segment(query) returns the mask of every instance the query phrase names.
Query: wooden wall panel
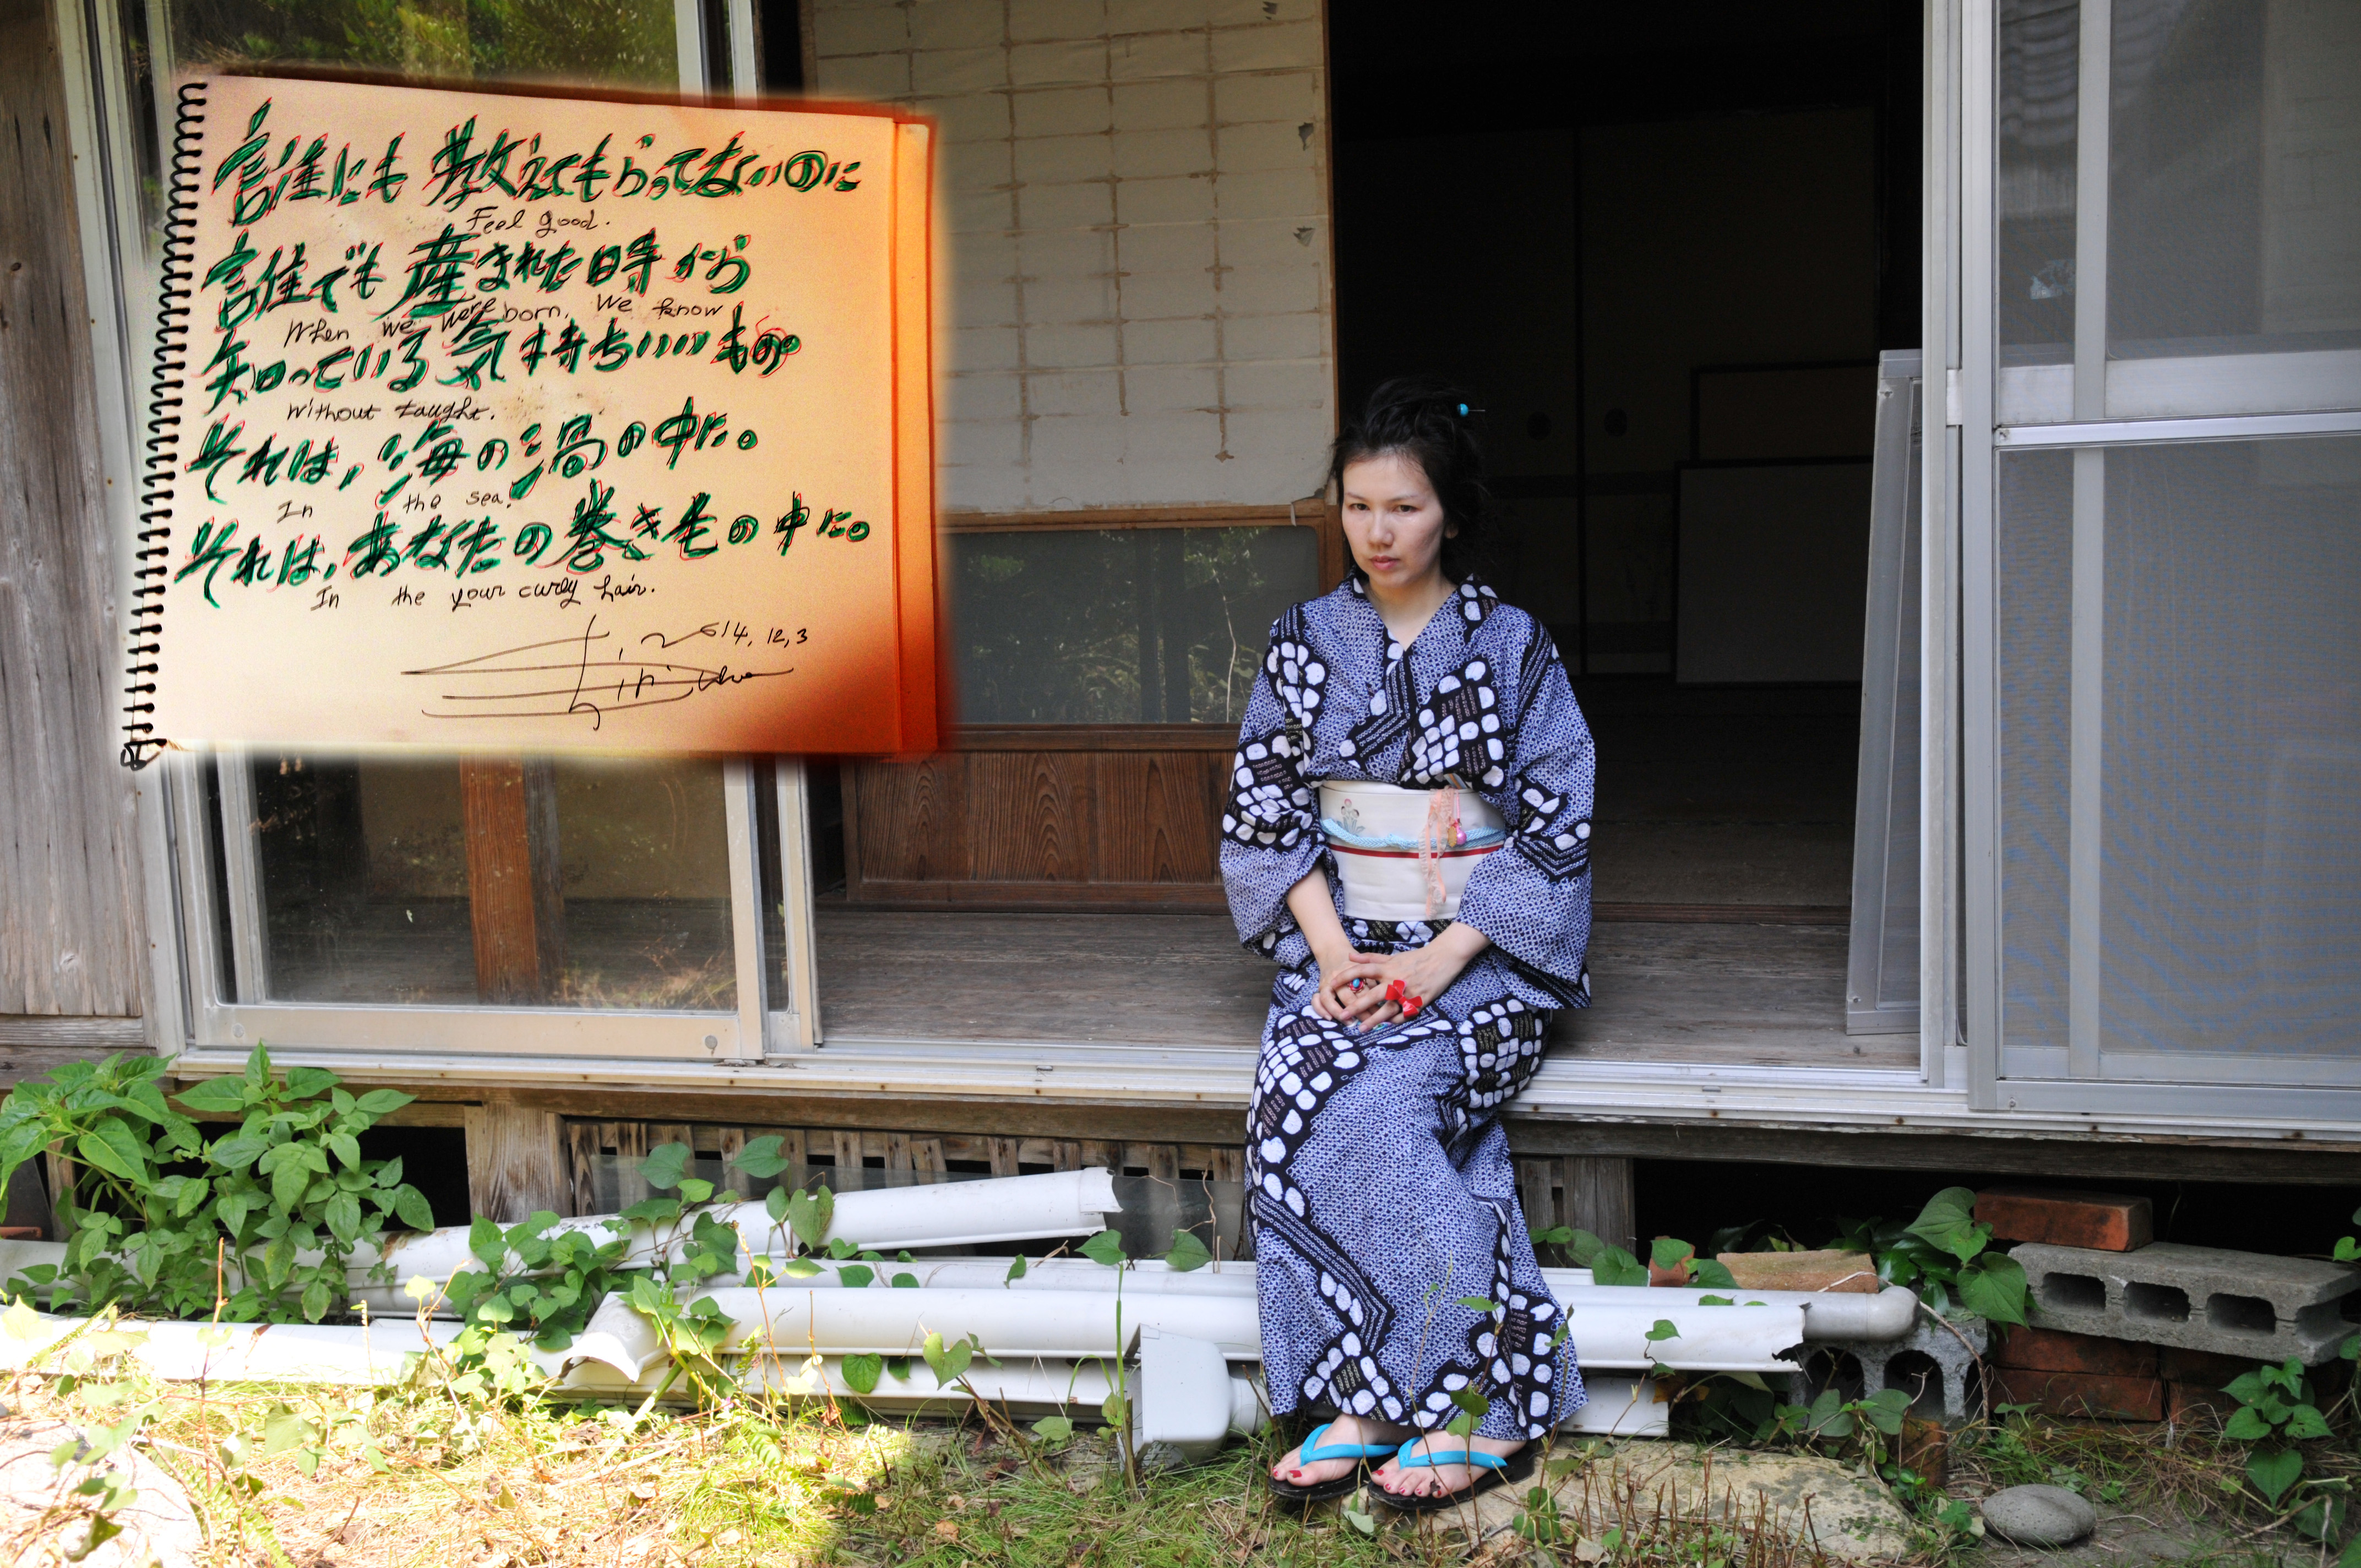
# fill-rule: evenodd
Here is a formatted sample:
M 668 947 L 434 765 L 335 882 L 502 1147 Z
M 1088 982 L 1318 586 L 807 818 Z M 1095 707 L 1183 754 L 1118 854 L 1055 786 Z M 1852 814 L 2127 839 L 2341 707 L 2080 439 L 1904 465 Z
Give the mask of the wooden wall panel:
M 92 337 L 73 196 L 73 150 L 68 146 L 63 68 L 49 5 L 13 0 L 0 5 L 0 1015 L 137 1017 L 143 1012 L 144 937 L 132 807 L 132 776 L 120 767 L 126 661 L 101 465 Z
M 1218 871 L 1218 816 L 1230 752 L 1205 749 L 1201 742 L 1190 749 L 983 750 L 941 753 L 911 762 L 860 762 L 847 767 L 848 901 L 874 905 L 1006 909 L 1106 906 L 1215 912 L 1224 907 Z
M 1101 880 L 1115 882 L 1186 883 L 1217 880 L 1219 784 L 1227 769 L 1226 758 L 1209 752 L 1156 753 L 1100 753 L 1094 758 L 1103 827 L 1099 871 Z
M 1094 881 L 1091 754 L 1007 751 L 964 753 L 954 759 L 964 766 L 968 857 L 963 881 L 1082 883 Z
M 965 757 L 946 752 L 909 762 L 856 764 L 851 768 L 855 786 L 846 791 L 846 827 L 851 876 L 857 880 L 961 881 L 970 876 L 966 844 L 970 806 L 965 784 Z

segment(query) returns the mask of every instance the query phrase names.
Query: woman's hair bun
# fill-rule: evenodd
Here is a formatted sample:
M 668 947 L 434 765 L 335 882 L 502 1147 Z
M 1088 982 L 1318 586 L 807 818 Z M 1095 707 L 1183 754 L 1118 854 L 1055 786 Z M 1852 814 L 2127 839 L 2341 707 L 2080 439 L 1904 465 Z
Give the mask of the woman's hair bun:
M 1490 500 L 1484 483 L 1482 456 L 1472 422 L 1483 412 L 1468 392 L 1433 377 L 1407 376 L 1389 378 L 1374 389 L 1357 413 L 1349 418 L 1332 446 L 1328 482 L 1341 488 L 1345 466 L 1370 457 L 1399 455 L 1418 463 L 1455 529 L 1444 542 L 1441 563 L 1446 578 L 1462 583 L 1487 565 L 1493 539 Z

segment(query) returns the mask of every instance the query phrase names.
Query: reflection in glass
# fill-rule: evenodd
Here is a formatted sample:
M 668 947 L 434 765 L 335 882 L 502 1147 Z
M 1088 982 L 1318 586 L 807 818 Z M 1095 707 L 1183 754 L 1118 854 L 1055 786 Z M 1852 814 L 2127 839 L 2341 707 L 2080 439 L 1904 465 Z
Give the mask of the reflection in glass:
M 2109 306 L 2111 355 L 2125 357 L 2361 346 L 2361 7 L 2331 0 L 2116 0 L 2113 9 Z
M 273 756 L 254 761 L 252 821 L 226 851 L 257 853 L 264 975 L 238 977 L 245 999 L 381 1004 L 476 1003 L 632 1009 L 730 1009 L 735 1003 L 729 872 L 720 764 L 712 761 L 314 759 Z
M 973 723 L 1236 723 L 1241 716 L 1273 621 L 1289 605 L 1317 592 L 1317 539 L 1309 528 L 1071 530 L 958 534 L 952 538 L 953 622 L 961 719 Z
M 173 119 L 170 80 L 178 72 L 267 64 L 336 67 L 422 78 L 566 82 L 669 90 L 680 86 L 674 0 L 123 0 L 119 16 L 126 50 L 126 98 L 138 136 L 134 148 L 148 259 L 155 261 L 161 246 L 162 185 L 159 152 Z M 165 20 L 164 38 L 150 35 L 155 18 Z
M 2003 0 L 2000 14 L 1996 210 L 1999 225 L 1996 280 L 1999 337 L 2006 363 L 2063 363 L 2071 359 L 2076 258 L 2076 173 L 2080 7 L 2076 0 Z

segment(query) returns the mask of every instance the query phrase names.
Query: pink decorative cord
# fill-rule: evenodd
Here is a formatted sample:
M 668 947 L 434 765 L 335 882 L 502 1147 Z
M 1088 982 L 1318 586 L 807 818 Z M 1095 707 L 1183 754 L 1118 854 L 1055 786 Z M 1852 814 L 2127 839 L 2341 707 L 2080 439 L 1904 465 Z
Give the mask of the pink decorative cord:
M 1432 791 L 1421 839 L 1419 858 L 1426 886 L 1424 913 L 1429 920 L 1442 916 L 1448 895 L 1440 870 L 1440 853 L 1444 850 L 1463 846 L 1467 838 L 1458 811 L 1458 789 L 1450 787 Z

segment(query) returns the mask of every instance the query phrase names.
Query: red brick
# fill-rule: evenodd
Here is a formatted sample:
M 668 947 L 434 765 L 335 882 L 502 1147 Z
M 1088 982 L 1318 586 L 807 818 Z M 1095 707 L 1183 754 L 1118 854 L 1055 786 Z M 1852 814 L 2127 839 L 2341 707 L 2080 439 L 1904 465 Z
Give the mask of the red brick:
M 2169 1381 L 2218 1389 L 2242 1375 L 2255 1370 L 2260 1363 L 2259 1358 L 2165 1346 L 2159 1353 L 2158 1375 Z
M 2022 1368 L 1994 1367 L 1994 1403 L 2032 1404 L 2046 1414 L 2068 1418 L 2152 1421 L 2164 1420 L 2166 1385 L 2158 1378 L 2105 1376 Z
M 2167 1384 L 2169 1418 L 2177 1423 L 2214 1430 L 2238 1409 L 2239 1401 L 2208 1385 L 2173 1382 Z
M 1973 1212 L 1976 1220 L 1993 1224 L 1996 1239 L 2047 1244 L 2114 1252 L 2131 1252 L 2154 1240 L 2152 1205 L 2147 1198 L 2050 1190 L 1993 1189 L 1979 1193 Z
M 2157 1377 L 2159 1374 L 2158 1348 L 2153 1345 L 2033 1327 L 2011 1328 L 1992 1354 L 1993 1362 L 2004 1366 L 2117 1377 Z

